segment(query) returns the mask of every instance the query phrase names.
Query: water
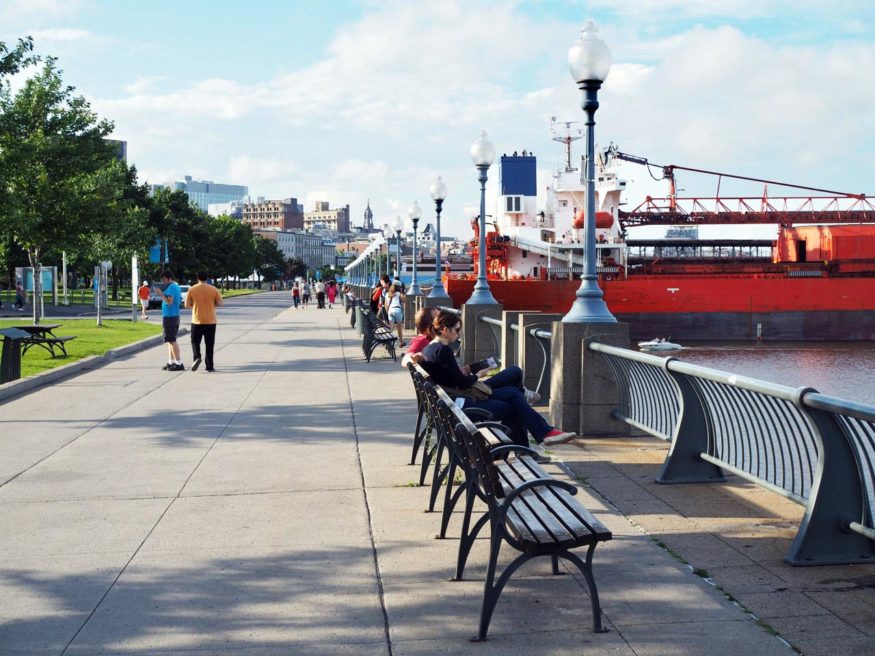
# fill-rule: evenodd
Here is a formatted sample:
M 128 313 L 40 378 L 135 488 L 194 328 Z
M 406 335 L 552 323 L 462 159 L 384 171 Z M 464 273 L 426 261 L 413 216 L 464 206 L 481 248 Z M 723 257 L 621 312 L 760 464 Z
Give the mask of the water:
M 765 342 L 761 343 L 739 342 L 684 343 L 684 350 L 670 354 L 686 362 L 793 387 L 812 387 L 825 394 L 869 405 L 875 406 L 875 342 L 837 342 L 823 343 L 801 342 Z

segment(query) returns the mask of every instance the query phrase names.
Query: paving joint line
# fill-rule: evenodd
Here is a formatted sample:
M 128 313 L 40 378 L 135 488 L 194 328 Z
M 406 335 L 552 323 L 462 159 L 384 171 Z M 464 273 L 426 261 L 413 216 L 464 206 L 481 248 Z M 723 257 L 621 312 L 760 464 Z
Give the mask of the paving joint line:
M 361 456 L 359 437 L 355 415 L 355 409 L 352 394 L 345 346 L 345 342 L 340 319 L 336 319 L 342 358 L 346 380 L 346 386 L 348 395 L 353 434 L 355 438 L 355 452 L 361 483 L 361 487 L 367 519 L 368 535 L 370 542 L 381 611 L 383 615 L 385 640 L 389 656 L 393 656 L 392 644 L 389 619 L 385 599 L 385 592 L 379 562 L 379 557 L 376 546 L 372 516 Z

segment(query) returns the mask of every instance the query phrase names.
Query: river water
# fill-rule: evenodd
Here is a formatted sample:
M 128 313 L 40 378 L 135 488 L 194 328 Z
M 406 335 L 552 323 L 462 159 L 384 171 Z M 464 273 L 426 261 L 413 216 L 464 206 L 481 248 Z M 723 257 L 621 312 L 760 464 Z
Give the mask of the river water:
M 832 342 L 826 343 L 804 342 L 701 342 L 684 344 L 684 350 L 668 354 L 690 363 L 793 387 L 812 387 L 825 394 L 869 405 L 875 406 L 875 342 Z

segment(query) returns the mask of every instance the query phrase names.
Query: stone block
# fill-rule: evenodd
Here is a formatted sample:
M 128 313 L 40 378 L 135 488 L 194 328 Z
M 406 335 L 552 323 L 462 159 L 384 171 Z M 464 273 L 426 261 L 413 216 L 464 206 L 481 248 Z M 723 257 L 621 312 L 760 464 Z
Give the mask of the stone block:
M 496 354 L 496 342 L 493 331 L 494 327 L 480 321 L 480 317 L 488 317 L 500 320 L 504 306 L 499 304 L 481 305 L 463 304 L 462 311 L 463 332 L 462 339 L 462 363 L 470 363 Z
M 610 412 L 618 403 L 619 395 L 613 375 L 607 363 L 602 356 L 585 348 L 587 343 L 597 342 L 625 348 L 630 346 L 628 323 L 564 323 L 557 320 L 552 327 L 550 412 L 550 423 L 585 436 L 629 435 L 628 426 L 611 418 Z

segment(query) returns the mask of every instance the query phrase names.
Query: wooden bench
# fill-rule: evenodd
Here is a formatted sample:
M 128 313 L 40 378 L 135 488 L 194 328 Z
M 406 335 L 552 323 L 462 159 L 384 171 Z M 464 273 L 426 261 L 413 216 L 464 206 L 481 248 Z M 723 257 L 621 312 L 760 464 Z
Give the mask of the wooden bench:
M 491 533 L 490 549 L 478 635 L 474 640 L 485 641 L 493 612 L 503 589 L 515 571 L 528 561 L 539 556 L 550 556 L 554 575 L 559 573 L 558 559 L 563 558 L 578 568 L 586 580 L 590 592 L 594 632 L 604 632 L 597 589 L 592 572 L 592 560 L 596 544 L 612 539 L 612 533 L 574 498 L 578 489 L 569 483 L 553 479 L 525 452 L 532 450 L 516 445 L 508 445 L 488 428 L 473 428 L 461 420 L 456 428 L 456 436 L 465 444 L 471 472 L 476 471 L 476 495 L 485 500 Z M 520 552 L 504 569 L 496 580 L 497 561 L 503 543 Z M 581 547 L 587 548 L 584 560 L 571 550 Z M 471 543 L 479 530 L 476 526 L 471 535 L 462 537 Z
M 397 338 L 386 324 L 381 321 L 372 312 L 363 309 L 362 311 L 364 318 L 362 349 L 368 363 L 378 345 L 386 348 L 387 352 L 392 359 L 397 361 L 395 349 Z

